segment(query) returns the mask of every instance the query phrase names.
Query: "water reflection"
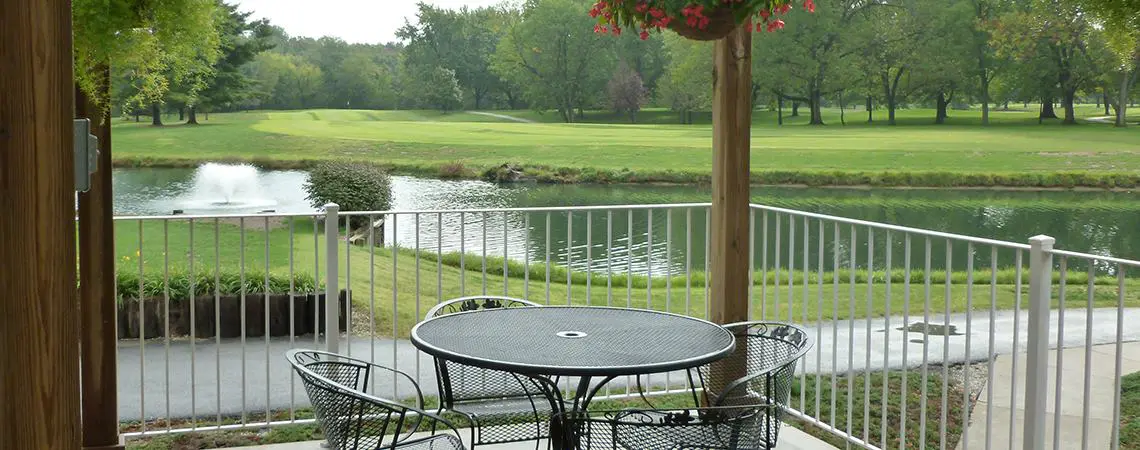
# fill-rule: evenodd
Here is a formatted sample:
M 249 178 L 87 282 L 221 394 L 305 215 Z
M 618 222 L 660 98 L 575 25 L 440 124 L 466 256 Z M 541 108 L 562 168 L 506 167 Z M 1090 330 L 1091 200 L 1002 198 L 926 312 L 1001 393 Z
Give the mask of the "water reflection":
M 688 267 L 703 271 L 707 257 L 707 210 L 698 207 L 673 209 L 524 212 L 419 213 L 388 217 L 384 242 L 442 252 L 456 251 L 567 265 L 575 271 L 680 274 Z M 1140 203 L 1132 192 L 1045 192 L 948 190 L 810 189 L 765 187 L 753 189 L 753 202 L 769 205 L 864 220 L 1025 243 L 1031 235 L 1046 234 L 1057 238 L 1059 248 L 1124 257 L 1140 258 Z M 683 203 L 708 201 L 712 193 L 705 188 L 682 186 L 498 185 L 477 181 L 451 181 L 393 176 L 393 209 L 409 211 L 499 208 Z M 851 267 L 884 269 L 889 255 L 893 268 L 902 267 L 908 255 L 907 235 L 800 218 L 772 212 L 756 212 L 755 266 L 800 271 Z M 193 189 L 194 169 L 134 169 L 115 171 L 115 206 L 117 214 L 168 214 L 179 207 Z M 973 246 L 913 235 L 908 238 L 911 267 L 923 268 L 929 259 L 930 268 L 964 270 L 971 260 L 976 269 L 988 268 L 994 261 L 995 251 L 987 246 Z M 269 193 L 278 212 L 312 212 L 301 188 L 304 172 L 260 172 L 263 192 Z M 995 256 L 998 268 L 1016 264 L 1017 252 L 999 249 Z M 209 213 L 209 209 L 185 212 Z

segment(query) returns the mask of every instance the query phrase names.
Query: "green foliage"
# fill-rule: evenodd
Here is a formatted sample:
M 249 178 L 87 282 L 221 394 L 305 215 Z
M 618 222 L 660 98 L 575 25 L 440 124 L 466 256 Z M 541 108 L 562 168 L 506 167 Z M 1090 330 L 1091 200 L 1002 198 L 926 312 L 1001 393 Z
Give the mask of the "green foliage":
M 491 67 L 496 74 L 510 84 L 520 86 L 524 96 L 534 108 L 557 109 L 564 122 L 575 122 L 575 111 L 597 103 L 615 64 L 613 38 L 592 32 L 595 20 L 584 14 L 582 2 L 574 0 L 537 0 L 526 3 L 521 20 L 513 25 L 499 43 Z
M 1121 407 L 1120 432 L 1120 448 L 1126 450 L 1135 450 L 1140 449 L 1140 373 L 1134 373 L 1121 377 L 1121 394 L 1120 403 Z
M 447 112 L 460 108 L 463 103 L 463 93 L 460 87 L 454 70 L 439 66 L 411 68 L 408 77 L 413 81 L 405 84 L 412 86 L 412 91 L 417 93 L 418 100 L 420 105 L 436 109 L 440 111 Z
M 172 301 L 181 301 L 190 299 L 192 291 L 195 296 L 214 295 L 234 295 L 242 293 L 253 294 L 269 293 L 286 294 L 290 293 L 305 294 L 316 292 L 321 286 L 310 273 L 295 273 L 291 280 L 288 275 L 271 272 L 268 277 L 268 288 L 266 284 L 266 276 L 264 272 L 248 271 L 243 278 L 239 270 L 223 269 L 216 273 L 205 271 L 191 274 L 180 270 L 166 274 L 154 271 L 145 271 L 140 278 L 138 271 L 120 270 L 117 274 L 117 295 L 120 300 L 139 298 L 140 291 L 143 298 L 162 297 L 168 292 Z
M 123 100 L 124 105 L 146 105 L 161 101 L 174 83 L 182 86 L 186 95 L 193 100 L 205 86 L 214 70 L 213 65 L 218 60 L 220 41 L 218 26 L 220 15 L 217 0 L 175 0 L 159 2 L 141 2 L 129 0 L 76 0 L 73 5 L 75 68 L 76 82 L 89 97 L 106 106 L 109 99 L 103 96 L 104 89 L 110 89 L 104 83 L 102 69 L 112 67 L 129 80 L 131 95 Z
M 711 108 L 712 82 L 712 47 L 711 43 L 689 40 L 674 35 L 665 37 L 665 49 L 671 60 L 663 76 L 658 83 L 657 98 L 660 103 L 678 113 L 681 123 L 692 123 L 692 112 Z
M 383 169 L 373 164 L 335 161 L 320 164 L 311 170 L 304 186 L 308 199 L 315 208 L 319 208 L 329 203 L 336 203 L 342 211 L 383 211 L 391 208 L 391 179 Z

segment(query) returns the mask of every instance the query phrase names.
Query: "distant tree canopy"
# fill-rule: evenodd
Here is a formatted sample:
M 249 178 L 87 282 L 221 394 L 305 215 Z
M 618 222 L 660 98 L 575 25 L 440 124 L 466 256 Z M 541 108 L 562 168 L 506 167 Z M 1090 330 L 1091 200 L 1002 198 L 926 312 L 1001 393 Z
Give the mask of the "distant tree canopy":
M 252 21 L 238 7 L 215 0 L 142 1 L 136 0 L 76 0 L 77 73 L 85 90 L 94 90 L 99 81 L 90 69 L 110 61 L 113 71 L 114 105 L 126 113 L 188 112 L 191 123 L 199 110 L 326 108 L 381 109 L 531 109 L 553 112 L 566 122 L 578 121 L 587 110 L 608 109 L 635 120 L 641 106 L 667 107 L 677 112 L 679 123 L 691 122 L 692 113 L 710 108 L 712 84 L 711 46 L 662 32 L 642 41 L 636 32 L 596 34 L 589 0 L 534 0 L 492 7 L 448 9 L 421 3 L 416 16 L 395 32 L 400 42 L 381 44 L 350 44 L 333 37 L 295 37 L 264 21 Z M 1140 56 L 1140 0 L 816 0 L 814 14 L 793 8 L 784 30 L 753 35 L 753 103 L 798 113 L 802 106 L 810 123 L 823 125 L 823 107 L 859 105 L 870 119 L 894 123 L 897 109 L 919 106 L 934 108 L 931 123 L 945 123 L 955 107 L 980 106 L 985 123 L 992 109 L 1027 103 L 1039 104 L 1041 120 L 1057 118 L 1067 123 L 1076 123 L 1075 103 L 1093 100 L 1115 110 L 1120 126 L 1134 96 Z

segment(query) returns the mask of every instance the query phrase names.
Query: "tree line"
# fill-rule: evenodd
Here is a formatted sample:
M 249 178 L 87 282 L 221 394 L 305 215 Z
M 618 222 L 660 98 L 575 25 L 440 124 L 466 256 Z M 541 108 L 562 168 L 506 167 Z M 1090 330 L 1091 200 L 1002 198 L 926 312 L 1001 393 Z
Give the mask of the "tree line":
M 609 109 L 636 121 L 638 111 L 646 105 L 671 108 L 683 124 L 712 105 L 712 44 L 687 40 L 666 32 L 643 39 L 635 33 L 596 33 L 589 0 L 536 0 L 479 8 L 446 9 L 420 3 L 416 19 L 397 30 L 398 42 L 383 44 L 350 44 L 336 38 L 294 37 L 266 21 L 252 21 L 234 6 L 213 0 L 219 11 L 214 26 L 220 43 L 207 77 L 170 77 L 170 87 L 159 96 L 144 89 L 154 72 L 138 72 L 128 64 L 113 70 L 113 101 L 123 114 L 150 114 L 158 124 L 162 113 L 176 110 L 195 123 L 197 111 L 327 108 L 364 109 L 531 109 L 554 112 L 565 122 L 579 121 L 587 110 Z M 777 116 L 806 114 L 811 124 L 824 124 L 824 107 L 861 108 L 867 120 L 894 123 L 897 109 L 914 105 L 934 108 L 933 123 L 943 123 L 955 108 L 979 107 L 985 124 L 992 110 L 1035 104 L 1040 118 L 1076 123 L 1075 104 L 1085 100 L 1103 105 L 1105 115 L 1123 120 L 1134 93 L 1140 58 L 1140 8 L 1129 0 L 816 0 L 816 12 L 793 10 L 784 30 L 753 35 L 753 103 L 780 112 Z

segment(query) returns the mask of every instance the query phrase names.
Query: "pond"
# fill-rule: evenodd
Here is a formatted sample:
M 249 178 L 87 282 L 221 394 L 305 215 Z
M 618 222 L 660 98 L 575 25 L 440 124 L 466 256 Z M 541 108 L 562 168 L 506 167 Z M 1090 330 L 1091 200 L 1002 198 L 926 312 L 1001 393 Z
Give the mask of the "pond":
M 1045 234 L 1055 237 L 1061 249 L 1132 258 L 1140 257 L 1140 202 L 1133 192 L 912 189 L 855 189 L 755 187 L 752 198 L 754 203 L 885 223 L 1025 243 L 1029 236 Z M 568 222 L 566 213 L 423 214 L 389 220 L 385 241 L 395 240 L 404 246 L 477 253 L 566 264 L 577 270 L 679 273 L 687 266 L 704 268 L 706 220 L 703 208 L 655 212 L 619 210 L 574 213 Z M 198 169 L 118 169 L 114 170 L 115 212 L 121 215 L 164 215 L 180 209 L 186 214 L 253 213 L 270 210 L 283 213 L 313 211 L 302 188 L 306 174 L 299 171 L 261 171 L 248 167 L 208 165 Z M 423 210 L 684 203 L 709 201 L 711 193 L 707 187 L 647 185 L 499 185 L 473 180 L 455 181 L 393 176 L 393 209 L 397 210 Z M 802 270 L 804 221 L 769 213 L 767 264 L 776 264 L 776 223 L 781 223 L 781 267 L 791 253 Z M 840 238 L 837 246 L 832 225 L 826 226 L 823 253 L 829 269 L 837 252 L 844 266 L 854 254 L 858 266 L 866 266 L 866 229 L 856 229 L 856 245 L 850 246 L 850 227 L 839 227 Z M 807 258 L 814 266 L 819 259 L 819 222 L 811 221 L 808 229 L 811 234 Z M 932 267 L 944 268 L 947 251 L 943 240 L 931 244 Z M 925 241 L 917 239 L 912 243 L 913 267 L 923 265 Z M 883 233 L 876 233 L 873 260 L 880 269 L 884 262 Z M 902 265 L 904 241 L 896 234 L 892 244 L 896 268 Z M 952 245 L 954 269 L 964 268 L 965 245 Z M 977 267 L 989 265 L 989 249 L 978 248 Z M 1000 266 L 1013 265 L 1013 252 L 999 254 Z M 789 225 L 796 227 L 795 247 L 790 249 Z M 763 215 L 757 217 L 757 237 L 762 236 Z M 766 262 L 758 243 L 757 268 Z

